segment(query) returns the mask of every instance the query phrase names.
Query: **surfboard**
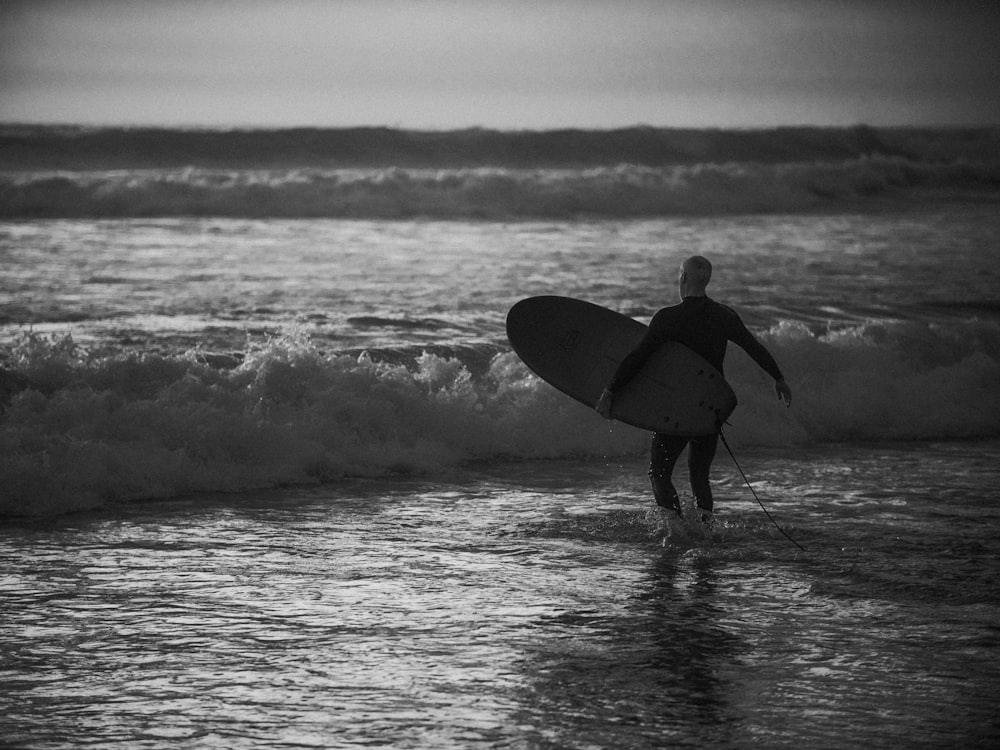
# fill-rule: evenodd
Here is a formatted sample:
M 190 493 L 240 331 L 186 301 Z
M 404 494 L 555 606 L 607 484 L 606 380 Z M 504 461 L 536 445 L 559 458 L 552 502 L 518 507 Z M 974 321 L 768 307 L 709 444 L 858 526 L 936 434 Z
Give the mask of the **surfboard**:
M 622 361 L 637 345 L 647 330 L 647 326 L 625 315 L 589 302 L 561 296 L 537 296 L 518 301 L 509 311 L 506 320 L 506 333 L 513 349 L 530 370 L 560 391 L 592 408 Z M 668 342 L 655 352 L 632 380 L 614 398 L 612 417 L 627 424 L 664 434 L 692 436 L 715 434 L 736 407 L 737 397 L 720 372 L 700 356 L 680 343 Z

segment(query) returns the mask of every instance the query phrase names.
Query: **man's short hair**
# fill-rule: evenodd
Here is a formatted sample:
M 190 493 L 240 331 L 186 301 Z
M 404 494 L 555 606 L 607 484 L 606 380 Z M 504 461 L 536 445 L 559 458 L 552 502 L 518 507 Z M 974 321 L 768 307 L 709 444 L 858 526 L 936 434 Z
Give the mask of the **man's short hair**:
M 711 278 L 712 272 L 712 265 L 705 257 L 696 255 L 687 259 L 684 264 L 686 271 L 694 277 L 693 280 L 703 285 L 707 286 Z

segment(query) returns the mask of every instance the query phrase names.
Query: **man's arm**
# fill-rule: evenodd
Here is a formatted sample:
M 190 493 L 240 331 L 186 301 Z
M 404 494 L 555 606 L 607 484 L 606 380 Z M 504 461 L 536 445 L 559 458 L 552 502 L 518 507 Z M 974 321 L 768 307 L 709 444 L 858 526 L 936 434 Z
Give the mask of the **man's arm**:
M 790 407 L 792 396 L 791 390 L 786 381 L 783 378 L 775 382 L 775 390 L 779 400 L 781 400 L 785 403 L 786 407 Z
M 775 389 L 778 399 L 784 402 L 786 407 L 790 406 L 792 396 L 791 391 L 776 361 L 769 351 L 755 338 L 738 316 L 733 313 L 737 325 L 729 339 L 739 346 L 764 370 L 775 379 Z
M 628 383 L 639 371 L 653 353 L 663 342 L 662 334 L 657 333 L 652 325 L 635 348 L 622 361 L 595 405 L 595 409 L 603 417 L 609 420 L 612 416 L 611 412 L 615 392 Z

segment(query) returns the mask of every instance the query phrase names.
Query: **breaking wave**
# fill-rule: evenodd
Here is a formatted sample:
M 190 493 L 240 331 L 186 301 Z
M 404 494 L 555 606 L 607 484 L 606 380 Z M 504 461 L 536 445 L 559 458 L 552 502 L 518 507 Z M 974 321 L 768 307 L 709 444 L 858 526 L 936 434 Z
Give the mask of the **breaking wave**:
M 108 357 L 92 356 L 69 338 L 45 338 L 27 332 L 3 353 L 0 426 L 0 515 L 45 515 L 124 501 L 365 477 L 439 474 L 474 462 L 639 455 L 646 449 L 647 435 L 628 426 L 610 425 L 533 376 L 508 349 L 497 349 L 478 364 L 427 352 L 407 362 L 378 361 L 373 355 L 323 355 L 300 332 L 253 345 L 237 357 L 211 356 L 196 350 L 177 357 L 124 352 Z M 741 400 L 727 433 L 733 445 L 790 445 L 852 440 L 892 440 L 994 437 L 1000 433 L 1000 325 L 974 321 L 951 328 L 919 323 L 871 324 L 817 333 L 798 323 L 782 323 L 761 337 L 784 366 L 796 396 L 791 410 L 778 406 L 767 378 L 738 350 L 731 352 L 726 371 Z
M 610 131 L 501 131 L 477 130 L 430 132 L 369 128 L 334 130 L 224 131 L 0 126 L 0 218 L 186 216 L 516 219 L 521 218 L 624 217 L 835 210 L 879 210 L 886 200 L 897 206 L 926 196 L 956 200 L 995 198 L 1000 184 L 1000 129 L 780 128 L 769 130 L 680 130 L 639 127 Z
M 926 164 L 899 158 L 874 157 L 834 163 L 786 164 L 725 163 L 653 167 L 627 164 L 581 169 L 517 169 L 488 167 L 452 169 L 322 169 L 222 170 L 199 168 L 113 172 L 54 172 L 0 175 L 0 218 L 105 218 L 191 216 L 313 218 L 355 218 L 518 219 L 596 217 L 618 218 L 747 213 L 787 213 L 830 210 L 876 210 L 927 197 L 958 200 L 993 195 L 1000 184 L 1000 166 L 964 163 Z

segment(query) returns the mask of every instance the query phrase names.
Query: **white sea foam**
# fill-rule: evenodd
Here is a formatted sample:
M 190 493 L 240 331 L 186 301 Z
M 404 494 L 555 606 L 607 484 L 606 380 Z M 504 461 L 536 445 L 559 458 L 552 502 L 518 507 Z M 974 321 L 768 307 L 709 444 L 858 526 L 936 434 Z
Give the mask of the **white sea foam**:
M 301 333 L 249 347 L 236 368 L 212 367 L 197 351 L 173 357 L 125 352 L 109 357 L 92 357 L 68 339 L 26 335 L 7 352 L 5 410 L 0 437 L 0 512 L 8 514 L 48 513 L 116 501 L 170 496 L 199 491 L 232 491 L 290 483 L 326 482 L 350 476 L 436 475 L 471 462 L 642 454 L 647 442 L 645 433 L 622 425 L 612 426 L 533 376 L 511 352 L 499 352 L 477 376 L 463 360 L 426 353 L 407 364 L 375 361 L 371 356 L 322 355 Z M 914 323 L 866 325 L 819 336 L 798 325 L 779 325 L 763 337 L 796 386 L 793 408 L 780 407 L 766 377 L 742 354 L 730 355 L 727 373 L 742 401 L 726 431 L 734 445 L 812 445 L 824 442 L 994 437 L 1000 434 L 1000 327 L 994 323 L 969 323 L 959 331 Z

